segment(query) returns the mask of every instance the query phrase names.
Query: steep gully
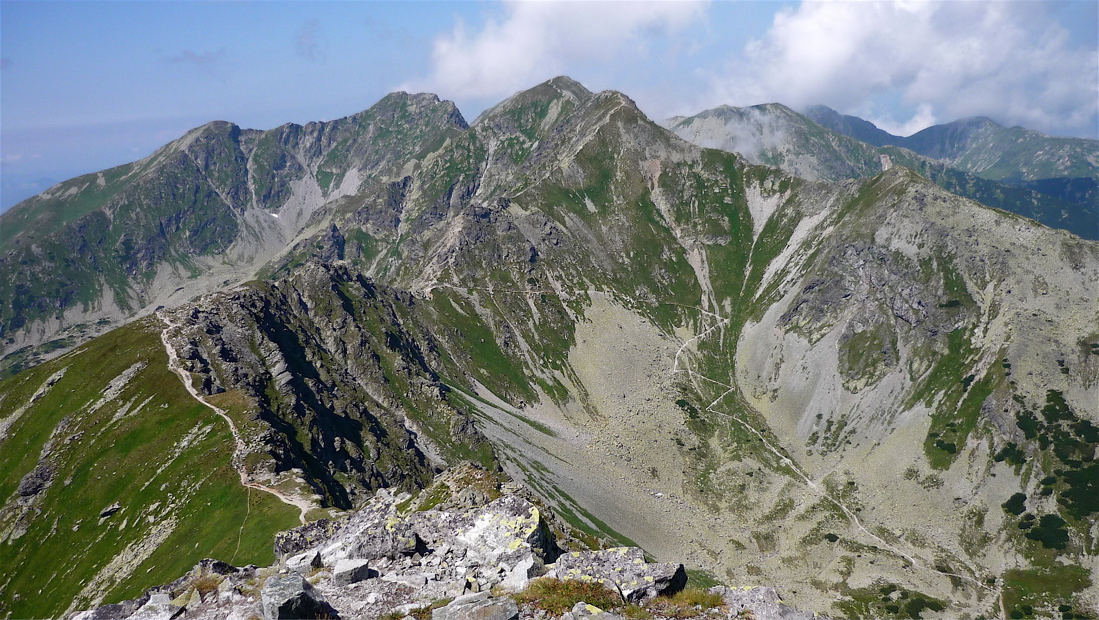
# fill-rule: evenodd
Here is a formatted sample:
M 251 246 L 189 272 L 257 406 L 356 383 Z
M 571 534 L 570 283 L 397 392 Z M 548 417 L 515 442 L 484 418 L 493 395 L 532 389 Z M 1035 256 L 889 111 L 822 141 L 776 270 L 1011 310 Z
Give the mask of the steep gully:
M 210 409 L 226 421 L 233 436 L 235 448 L 231 462 L 239 474 L 241 483 L 244 487 L 272 494 L 282 502 L 300 509 L 299 520 L 303 525 L 307 523 L 306 514 L 316 506 L 310 500 L 290 495 L 271 487 L 250 480 L 243 466 L 243 458 L 246 451 L 246 446 L 235 424 L 227 412 L 205 400 L 194 387 L 188 372 L 180 365 L 177 353 L 170 340 L 169 332 L 179 326 L 165 311 L 158 311 L 157 316 L 166 326 L 161 332 L 161 339 L 168 357 L 168 366 L 180 379 L 187 392 L 197 401 Z

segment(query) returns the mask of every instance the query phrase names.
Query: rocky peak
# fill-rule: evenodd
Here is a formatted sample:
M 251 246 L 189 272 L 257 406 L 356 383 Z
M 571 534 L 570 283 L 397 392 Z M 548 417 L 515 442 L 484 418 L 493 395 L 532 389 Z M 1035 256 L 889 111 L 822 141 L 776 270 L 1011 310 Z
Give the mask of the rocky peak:
M 492 124 L 498 123 L 500 118 L 517 117 L 526 116 L 529 110 L 544 118 L 549 110 L 571 109 L 576 105 L 590 99 L 593 93 L 569 77 L 559 76 L 516 94 L 483 112 L 474 122 L 474 127 L 485 123 Z
M 584 99 L 592 95 L 591 91 L 578 82 L 567 76 L 558 76 L 549 80 L 544 83 L 557 89 L 564 94 L 571 96 L 578 100 Z
M 926 156 L 938 159 L 952 159 L 964 153 L 969 147 L 972 141 L 984 133 L 1003 129 L 1000 125 L 985 117 L 970 117 L 946 124 L 929 127 L 897 142 L 899 146 L 909 148 Z
M 366 117 L 397 120 L 405 113 L 409 113 L 416 117 L 423 117 L 437 120 L 441 118 L 448 124 L 463 130 L 469 126 L 453 101 L 440 99 L 437 95 L 430 93 L 420 93 L 412 94 L 402 91 L 398 91 L 386 95 L 378 102 L 369 109 L 352 116 L 351 118 Z
M 899 143 L 900 138 L 882 130 L 872 123 L 858 117 L 841 114 L 835 110 L 823 105 L 814 105 L 804 109 L 805 116 L 820 125 L 831 130 L 867 143 L 877 147 Z

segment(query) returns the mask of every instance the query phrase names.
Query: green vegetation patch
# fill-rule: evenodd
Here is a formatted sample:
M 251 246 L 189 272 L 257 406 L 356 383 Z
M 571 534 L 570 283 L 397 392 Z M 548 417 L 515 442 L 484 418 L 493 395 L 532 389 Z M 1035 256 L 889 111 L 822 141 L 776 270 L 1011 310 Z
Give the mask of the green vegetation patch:
M 1084 590 L 1092 584 L 1088 569 L 1080 566 L 1055 565 L 1048 567 L 1009 570 L 1003 574 L 1003 604 L 1010 618 L 1052 617 L 1054 608 L 1060 612 L 1063 618 L 1076 617 L 1080 618 L 1093 617 L 1086 610 L 1080 609 L 1073 615 L 1073 610 L 1078 606 L 1073 599 L 1075 594 Z
M 1038 455 L 1038 460 L 1048 474 L 1040 482 L 1040 495 L 1056 495 L 1059 515 L 1045 515 L 1027 534 L 1027 538 L 1039 541 L 1047 548 L 1065 549 L 1069 541 L 1065 528 L 1078 528 L 1083 532 L 1089 531 L 1091 516 L 1099 512 L 1099 464 L 1096 460 L 1096 452 L 1099 448 L 1099 429 L 1090 421 L 1077 416 L 1060 391 L 1048 390 L 1039 416 L 1027 409 L 1016 414 L 1016 423 Z M 1013 443 L 1009 443 L 993 457 L 999 461 L 1005 460 L 1020 466 L 1026 461 L 1025 451 Z M 1025 404 L 1022 398 L 1016 397 L 1017 401 Z
M 947 339 L 947 350 L 918 384 L 905 407 L 911 407 L 920 402 L 930 406 L 938 395 L 942 395 L 937 408 L 932 416 L 932 422 L 924 443 L 924 450 L 930 464 L 935 469 L 946 469 L 954 462 L 964 445 L 969 434 L 976 426 L 979 419 L 981 407 L 985 401 L 1003 381 L 1004 368 L 993 365 L 979 379 L 968 370 L 977 351 L 972 346 L 964 329 L 959 328 L 949 333 Z
M 857 393 L 860 388 L 876 383 L 895 365 L 898 358 L 896 332 L 891 325 L 881 322 L 866 330 L 855 332 L 839 344 L 839 371 L 842 376 L 844 385 L 849 391 Z
M 1055 514 L 1045 514 L 1036 523 L 1028 520 L 1032 525 L 1026 528 L 1025 536 L 1029 539 L 1038 541 L 1045 547 L 1051 549 L 1065 549 L 1069 540 L 1068 532 L 1065 528 L 1066 521 Z
M 449 348 L 449 355 L 466 357 L 453 361 L 466 368 L 477 369 L 475 378 L 494 393 L 510 400 L 533 399 L 534 393 L 523 371 L 523 365 L 506 354 L 497 343 L 496 334 L 479 314 L 471 301 L 456 293 L 436 291 L 431 300 L 432 309 L 437 319 L 457 346 Z
M 1014 493 L 1007 501 L 1002 504 L 1002 508 L 1009 514 L 1018 515 L 1022 514 L 1025 510 L 1026 495 L 1023 493 Z
M 846 618 L 891 618 L 920 620 L 925 611 L 940 612 L 948 608 L 948 602 L 890 583 L 883 582 L 870 587 L 846 590 L 847 598 L 833 604 Z
M 584 602 L 604 610 L 609 610 L 622 606 L 624 602 L 619 594 L 600 583 L 591 581 L 569 580 L 561 580 L 550 578 L 540 578 L 530 582 L 526 589 L 513 596 L 518 603 L 527 604 L 557 616 L 569 611 L 579 602 Z
M 9 428 L 9 437 L 0 444 L 0 494 L 7 502 L 0 520 L 0 532 L 13 538 L 0 546 L 0 558 L 10 579 L 0 596 L 0 614 L 15 617 L 57 617 L 90 585 L 78 603 L 89 607 L 100 594 L 105 604 L 137 596 L 147 588 L 174 580 L 203 558 L 212 557 L 239 564 L 273 562 L 271 542 L 275 532 L 297 525 L 297 511 L 270 495 L 245 489 L 229 462 L 233 444 L 227 425 L 210 410 L 193 399 L 169 370 L 155 320 L 147 320 L 109 332 L 74 352 L 0 382 L 5 402 L 25 404 L 50 376 L 65 367 L 65 374 Z M 15 504 L 16 490 L 24 476 L 37 466 L 53 471 L 52 479 L 30 498 L 36 508 L 23 514 Z M 134 564 L 111 570 L 111 562 L 128 550 L 134 553 Z M 39 460 L 48 439 L 53 444 L 41 466 Z

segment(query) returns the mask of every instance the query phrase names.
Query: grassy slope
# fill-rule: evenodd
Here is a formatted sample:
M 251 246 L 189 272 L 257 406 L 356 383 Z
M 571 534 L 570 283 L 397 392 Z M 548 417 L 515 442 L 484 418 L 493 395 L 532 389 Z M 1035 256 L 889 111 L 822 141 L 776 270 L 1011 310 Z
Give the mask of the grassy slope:
M 124 549 L 134 549 L 157 525 L 175 521 L 175 528 L 146 560 L 134 565 L 132 575 L 102 581 L 108 602 L 136 596 L 148 587 L 173 580 L 205 556 L 243 564 L 272 562 L 271 535 L 296 524 L 295 511 L 272 497 L 243 489 L 229 462 L 232 439 L 223 421 L 191 398 L 168 369 L 155 322 L 145 321 L 115 330 L 73 353 L 0 382 L 0 412 L 6 417 L 23 404 L 55 371 L 67 366 L 66 374 L 13 425 L 0 453 L 0 493 L 12 506 L 20 479 L 32 469 L 44 443 L 63 418 L 69 422 L 53 441 L 57 473 L 53 484 L 39 495 L 42 513 L 32 520 L 25 536 L 0 544 L 0 613 L 18 617 L 37 617 L 61 614 L 87 583 Z M 139 361 L 146 363 L 115 399 L 89 414 L 89 405 L 101 399 L 106 384 Z M 117 501 L 123 509 L 100 523 L 100 511 Z M 112 423 L 116 413 L 128 402 L 130 414 Z M 66 437 L 81 433 L 83 438 L 66 445 Z M 194 441 L 184 447 L 181 440 L 190 434 Z

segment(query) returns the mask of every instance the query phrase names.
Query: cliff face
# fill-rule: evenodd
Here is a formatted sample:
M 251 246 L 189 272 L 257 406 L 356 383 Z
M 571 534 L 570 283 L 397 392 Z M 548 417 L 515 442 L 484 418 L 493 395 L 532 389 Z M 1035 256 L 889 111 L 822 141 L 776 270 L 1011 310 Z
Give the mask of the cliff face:
M 23 566 L 74 537 L 53 522 L 78 488 L 98 489 L 104 506 L 163 506 L 183 490 L 146 483 L 148 454 L 84 451 L 90 431 L 59 451 L 58 443 L 92 428 L 118 429 L 111 445 L 172 453 L 175 435 L 141 435 L 154 418 L 121 415 L 126 424 L 100 425 L 143 402 L 166 404 L 173 420 L 202 420 L 221 453 L 222 487 L 276 503 L 230 530 L 264 536 L 286 525 L 278 497 L 302 504 L 309 519 L 359 506 L 380 487 L 423 488 L 435 468 L 467 458 L 500 465 L 577 529 L 711 571 L 732 583 L 772 583 L 800 607 L 855 616 L 908 615 L 893 594 L 942 602 L 946 614 L 994 613 L 1085 605 L 1095 602 L 1094 480 L 1099 368 L 1099 245 L 957 196 L 900 165 L 860 181 L 810 182 L 730 153 L 693 146 L 651 122 L 620 92 L 593 93 L 561 77 L 496 105 L 466 128 L 432 104 L 453 126 L 414 147 L 381 149 L 371 176 L 328 183 L 347 192 L 317 208 L 257 279 L 167 309 L 0 383 L 5 412 L 0 495 L 10 498 L 0 518 L 38 546 L 0 546 L 8 565 Z M 94 595 L 119 598 L 172 577 L 142 577 L 166 550 L 134 558 Z M 13 598 L 45 586 L 36 572 L 20 569 L 9 580 L 0 602 L 16 614 L 57 613 Z M 117 547 L 96 548 L 73 562 L 82 575 L 101 575 L 131 540 L 155 540 L 128 525 Z M 210 511 L 197 502 L 174 513 L 178 528 L 205 523 Z M 105 466 L 119 486 L 67 473 Z M 204 558 L 242 538 L 231 534 L 195 548 Z M 60 597 L 80 594 L 76 578 L 49 581 Z M 75 540 L 107 540 L 87 519 Z M 123 395 L 109 407 L 90 407 L 112 389 Z M 399 139 L 379 129 L 364 145 Z
M 310 262 L 282 280 L 204 298 L 201 302 L 161 315 L 173 326 L 165 333 L 199 391 L 218 400 L 232 400 L 247 449 L 238 455 L 249 475 L 272 478 L 295 468 L 300 470 L 305 495 L 318 495 L 324 505 L 346 509 L 362 501 L 360 494 L 391 486 L 417 488 L 430 479 L 433 469 L 459 458 L 479 457 L 486 466 L 493 462 L 492 451 L 475 428 L 469 413 L 452 405 L 438 372 L 444 368 L 437 341 L 417 314 L 417 303 L 410 294 L 378 285 L 339 266 Z

